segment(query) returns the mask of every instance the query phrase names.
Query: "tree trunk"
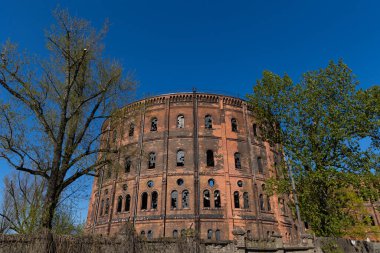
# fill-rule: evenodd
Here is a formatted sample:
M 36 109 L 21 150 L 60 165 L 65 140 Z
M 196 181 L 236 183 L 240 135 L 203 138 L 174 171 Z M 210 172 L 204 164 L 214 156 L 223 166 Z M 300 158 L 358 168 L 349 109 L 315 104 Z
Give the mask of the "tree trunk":
M 52 224 L 55 211 L 58 204 L 60 191 L 58 187 L 59 183 L 58 176 L 54 175 L 56 173 L 54 173 L 50 179 L 48 181 L 48 187 L 47 189 L 45 201 L 43 206 L 42 227 L 51 230 L 52 228 Z

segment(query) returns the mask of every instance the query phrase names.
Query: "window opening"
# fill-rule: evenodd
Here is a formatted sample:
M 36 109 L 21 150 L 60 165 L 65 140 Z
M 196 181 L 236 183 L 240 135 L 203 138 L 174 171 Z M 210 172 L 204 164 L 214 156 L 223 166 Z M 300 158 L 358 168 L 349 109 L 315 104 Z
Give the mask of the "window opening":
M 257 137 L 257 124 L 253 124 L 253 133 L 254 137 Z
M 178 206 L 178 192 L 174 190 L 173 192 L 172 190 L 171 197 L 171 208 L 177 208 Z
M 184 180 L 180 178 L 181 179 L 177 179 L 177 185 L 182 186 L 184 182 Z
M 128 156 L 125 160 L 125 173 L 129 173 L 131 168 L 131 160 Z
M 157 120 L 158 122 L 157 118 L 153 118 L 151 121 L 151 131 L 157 131 Z
M 212 236 L 213 232 L 210 228 L 207 233 L 207 239 L 212 239 Z
M 231 128 L 233 132 L 238 132 L 237 123 L 236 119 L 234 118 L 232 118 L 231 121 Z
M 261 211 L 265 211 L 264 203 L 264 199 L 262 194 L 260 194 L 259 197 L 259 203 L 260 209 Z
M 213 187 L 215 184 L 215 180 L 213 179 L 209 179 L 208 181 L 208 185 L 211 187 Z
M 173 230 L 173 236 L 174 238 L 178 238 L 178 231 L 177 230 Z
M 154 238 L 153 237 L 153 233 L 150 229 L 147 234 L 147 238 L 150 239 Z
M 215 208 L 219 208 L 221 207 L 221 203 L 220 192 L 221 191 L 217 190 L 215 191 L 214 192 L 214 204 Z
M 177 118 L 177 128 L 184 128 L 184 116 L 183 115 L 179 115 Z
M 218 228 L 215 233 L 215 237 L 217 241 L 220 241 L 220 231 Z
M 151 188 L 154 186 L 154 182 L 151 180 L 150 179 L 147 183 L 147 185 L 150 189 Z
M 117 207 L 117 211 L 119 214 L 122 210 L 122 203 L 123 197 L 121 196 L 118 197 Z
M 184 190 L 182 193 L 182 208 L 188 208 L 189 206 L 189 192 L 188 190 Z
M 237 183 L 238 187 L 242 187 L 243 186 L 243 182 L 240 180 L 239 179 Z
M 259 173 L 263 173 L 263 171 L 262 158 L 260 157 L 258 157 L 257 160 L 258 169 Z
M 143 194 L 142 192 L 142 199 L 141 206 L 141 210 L 147 210 L 147 207 L 148 195 L 145 191 Z
M 214 166 L 214 155 L 212 150 L 207 150 L 206 154 L 207 158 L 207 166 Z
M 211 115 L 206 115 L 205 118 L 205 128 L 208 129 L 212 129 L 212 119 Z
M 235 164 L 235 168 L 237 169 L 241 169 L 241 166 L 240 153 L 236 152 L 234 155 Z
M 100 216 L 104 215 L 103 214 L 104 206 L 104 200 L 102 200 L 101 203 L 100 212 Z
M 125 211 L 130 211 L 130 204 L 131 198 L 129 194 L 127 195 L 126 196 L 125 207 Z
M 234 193 L 234 207 L 236 208 L 240 208 L 239 197 L 239 193 L 240 192 L 236 191 Z
M 155 190 L 152 194 L 151 199 L 151 209 L 157 209 L 158 198 L 158 194 Z
M 248 192 L 244 192 L 243 194 L 243 198 L 244 202 L 243 200 L 244 204 L 243 202 L 244 206 L 244 209 L 248 209 L 249 207 L 249 197 Z
M 135 126 L 132 122 L 129 127 L 129 135 L 130 137 L 134 135 L 134 130 Z
M 106 201 L 105 210 L 105 214 L 108 214 L 109 212 L 110 203 L 109 202 L 109 198 L 107 198 Z
M 203 205 L 204 204 L 203 206 L 206 208 L 210 207 L 210 194 L 209 190 L 205 190 L 203 194 L 203 203 L 204 201 Z
M 153 152 L 152 151 L 149 155 L 149 161 L 148 168 L 150 169 L 155 168 L 156 160 L 156 154 Z
M 184 166 L 184 159 L 185 155 L 184 151 L 180 150 L 178 151 L 177 152 L 177 166 Z

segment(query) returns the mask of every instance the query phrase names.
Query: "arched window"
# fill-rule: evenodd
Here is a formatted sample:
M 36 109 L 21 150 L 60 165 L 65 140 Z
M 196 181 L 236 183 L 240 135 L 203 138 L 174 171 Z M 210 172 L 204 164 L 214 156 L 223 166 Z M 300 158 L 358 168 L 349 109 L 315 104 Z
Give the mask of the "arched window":
M 156 154 L 153 152 L 152 151 L 149 155 L 149 159 L 148 166 L 149 169 L 155 168 L 156 160 Z
M 178 238 L 178 230 L 173 230 L 173 236 L 174 238 Z
M 206 208 L 210 207 L 210 194 L 209 190 L 204 190 L 203 195 L 203 206 Z
M 271 211 L 270 197 L 271 196 L 266 196 L 267 204 L 267 210 L 270 211 Z
M 218 228 L 215 233 L 215 237 L 217 241 L 220 241 L 220 231 Z
M 259 173 L 263 173 L 263 171 L 262 158 L 261 157 L 257 157 L 257 164 Z
M 238 132 L 237 121 L 235 118 L 232 118 L 231 121 L 231 128 L 233 132 Z
M 130 211 L 130 204 L 131 198 L 129 194 L 127 195 L 126 196 L 125 207 L 125 211 Z
M 153 233 L 152 230 L 149 230 L 147 234 L 147 238 L 150 239 L 154 238 L 153 237 Z
M 100 216 L 104 215 L 103 214 L 104 206 L 104 200 L 101 200 L 100 212 Z
M 177 128 L 184 128 L 184 116 L 183 115 L 179 115 L 177 118 Z
M 129 128 L 129 136 L 133 136 L 134 135 L 134 131 L 135 125 L 132 123 L 130 123 Z
M 207 150 L 206 155 L 207 159 L 206 163 L 207 161 L 207 166 L 214 166 L 214 155 L 212 150 Z
M 257 137 L 257 124 L 253 124 L 253 136 L 256 137 Z
M 184 164 L 185 154 L 183 150 L 178 150 L 177 153 L 177 166 L 184 166 Z
M 157 131 L 157 122 L 158 122 L 157 118 L 153 118 L 151 121 L 151 131 Z
M 141 210 L 147 210 L 147 208 L 148 194 L 145 192 L 142 193 L 141 204 Z
M 206 115 L 205 118 L 205 128 L 208 129 L 212 129 L 212 119 L 211 115 Z
M 285 214 L 285 213 L 284 206 L 285 208 L 284 203 L 284 199 L 280 198 L 278 198 L 278 202 L 280 207 L 281 213 L 281 214 Z
M 220 192 L 221 191 L 217 190 L 215 191 L 214 192 L 214 204 L 215 208 L 219 208 L 221 207 L 221 203 Z
M 237 169 L 241 169 L 241 166 L 240 153 L 236 152 L 234 155 L 235 164 L 235 168 Z
M 142 237 L 145 237 L 145 231 L 141 231 L 141 233 L 140 233 Z
M 122 205 L 123 197 L 121 196 L 118 197 L 117 207 L 117 211 L 119 214 L 122 210 Z
M 247 230 L 247 237 L 248 239 L 252 239 L 252 237 L 251 230 Z
M 155 190 L 153 193 L 152 191 L 151 200 L 151 209 L 157 209 L 158 195 L 158 194 Z
M 261 211 L 265 211 L 264 202 L 263 194 L 260 194 L 259 197 L 259 203 L 260 209 Z
M 188 190 L 184 190 L 182 193 L 182 208 L 188 208 L 189 206 L 189 192 Z
M 240 192 L 236 191 L 234 193 L 234 207 L 236 208 L 240 208 L 239 197 L 239 193 Z
M 244 201 L 243 205 L 244 203 L 243 208 L 245 209 L 249 209 L 249 197 L 248 192 L 244 192 L 243 195 L 243 203 Z
M 207 233 L 207 239 L 212 239 L 213 232 L 212 229 L 209 229 Z
M 131 169 L 131 165 L 132 163 L 130 158 L 128 156 L 125 160 L 125 173 L 129 173 Z
M 178 193 L 175 189 L 173 192 L 172 190 L 171 197 L 171 208 L 178 208 Z
M 106 199 L 105 210 L 105 214 L 108 214 L 109 212 L 110 203 L 109 202 L 109 198 Z

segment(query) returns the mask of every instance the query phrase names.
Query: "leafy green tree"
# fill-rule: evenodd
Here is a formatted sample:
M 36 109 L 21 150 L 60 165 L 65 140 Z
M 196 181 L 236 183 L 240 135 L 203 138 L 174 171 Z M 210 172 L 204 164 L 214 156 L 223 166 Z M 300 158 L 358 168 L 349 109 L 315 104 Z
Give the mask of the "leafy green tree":
M 101 42 L 107 30 L 106 25 L 102 30 L 98 31 L 91 27 L 88 21 L 70 16 L 66 11 L 57 11 L 55 15 L 57 22 L 50 30 L 46 32 L 48 54 L 48 58 L 38 58 L 29 56 L 25 53 L 19 53 L 16 46 L 8 41 L 1 49 L 0 70 L 0 85 L 3 101 L 0 101 L 0 158 L 4 159 L 15 169 L 44 179 L 47 183 L 43 206 L 43 212 L 41 222 L 43 228 L 51 229 L 54 215 L 58 205 L 62 192 L 84 175 L 93 175 L 96 169 L 111 162 L 111 154 L 117 153 L 116 149 L 110 145 L 100 146 L 100 138 L 112 132 L 114 137 L 119 134 L 113 126 L 101 128 L 103 121 L 111 122 L 118 121 L 117 117 L 122 116 L 114 113 L 121 104 L 125 104 L 134 86 L 134 82 L 129 75 L 126 79 L 122 77 L 122 68 L 118 62 L 104 58 L 102 54 L 103 46 Z M 96 159 L 102 155 L 103 159 Z
M 379 198 L 379 162 L 378 158 L 379 118 L 379 91 L 378 87 L 365 90 L 357 90 L 358 82 L 350 69 L 341 60 L 336 63 L 330 62 L 326 68 L 308 72 L 303 75 L 299 83 L 295 84 L 287 74 L 282 77 L 271 72 L 264 71 L 262 79 L 255 84 L 253 94 L 248 96 L 250 102 L 255 109 L 263 139 L 267 140 L 272 145 L 277 145 L 286 158 L 287 164 L 292 168 L 298 196 L 302 219 L 307 222 L 318 236 L 337 236 L 345 234 L 349 228 L 361 222 L 362 214 L 366 212 L 363 208 L 363 202 L 370 198 L 374 200 Z M 272 190 L 291 193 L 287 178 L 271 179 Z M 371 142 L 370 148 L 363 147 L 363 139 Z

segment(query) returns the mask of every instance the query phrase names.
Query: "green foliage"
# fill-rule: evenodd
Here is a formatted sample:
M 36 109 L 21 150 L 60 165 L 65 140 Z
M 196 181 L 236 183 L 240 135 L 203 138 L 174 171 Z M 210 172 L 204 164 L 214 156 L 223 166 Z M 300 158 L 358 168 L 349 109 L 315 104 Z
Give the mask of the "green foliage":
M 326 68 L 308 72 L 303 75 L 299 83 L 294 84 L 288 75 L 281 77 L 268 71 L 264 71 L 262 79 L 258 81 L 253 94 L 248 96 L 250 102 L 255 109 L 263 139 L 274 145 L 278 144 L 288 163 L 292 167 L 303 220 L 308 222 L 317 236 L 340 236 L 346 234 L 349 228 L 361 223 L 362 213 L 366 213 L 362 203 L 367 200 L 377 200 L 379 196 L 379 128 L 380 124 L 379 115 L 380 102 L 379 87 L 374 87 L 367 90 L 356 90 L 358 82 L 347 65 L 340 61 L 336 63 L 330 62 Z M 291 193 L 287 177 L 272 178 L 269 183 L 270 190 L 282 193 Z M 364 139 L 371 143 L 368 148 L 363 148 L 362 144 Z M 287 169 L 284 164 L 281 169 Z

